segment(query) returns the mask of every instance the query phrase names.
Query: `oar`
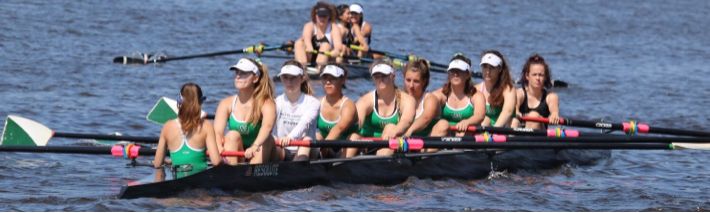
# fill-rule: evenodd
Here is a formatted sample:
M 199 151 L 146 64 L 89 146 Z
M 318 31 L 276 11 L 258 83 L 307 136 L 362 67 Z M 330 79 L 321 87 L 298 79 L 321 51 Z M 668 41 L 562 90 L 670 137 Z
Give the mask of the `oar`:
M 710 150 L 710 138 L 704 138 L 704 140 L 687 140 L 697 138 L 669 138 L 679 140 L 673 140 L 656 138 L 655 143 L 652 138 L 636 139 L 629 138 L 625 140 L 616 141 L 611 138 L 557 138 L 535 137 L 523 137 L 507 138 L 504 136 L 496 138 L 497 142 L 492 142 L 488 143 L 478 142 L 482 138 L 478 137 L 445 137 L 437 138 L 435 137 L 423 139 L 417 138 L 397 138 L 386 141 L 381 141 L 362 142 L 343 140 L 321 141 L 310 141 L 306 140 L 290 142 L 289 146 L 299 146 L 337 148 L 347 147 L 364 148 L 388 148 L 402 152 L 415 151 L 424 148 L 451 148 L 474 149 L 586 149 L 689 149 Z M 680 141 L 678 142 L 668 142 L 670 141 Z
M 46 146 L 49 140 L 53 137 L 80 139 L 111 140 L 118 141 L 128 141 L 144 143 L 158 143 L 158 137 L 123 136 L 95 134 L 74 133 L 62 132 L 55 132 L 44 125 L 35 121 L 15 115 L 9 115 L 6 119 L 2 137 L 0 141 L 0 145 L 5 146 Z
M 77 154 L 90 154 L 103 155 L 110 154 L 117 157 L 124 157 L 130 159 L 134 159 L 140 156 L 151 156 L 155 155 L 156 150 L 155 148 L 141 149 L 141 146 L 133 145 L 126 145 L 118 144 L 111 147 L 81 146 L 28 146 L 24 145 L 20 146 L 0 146 L 0 152 L 18 152 L 41 153 Z M 224 157 L 243 157 L 243 151 L 230 151 L 220 154 Z
M 706 137 L 710 136 L 710 132 L 668 128 L 652 127 L 645 123 L 638 123 L 633 121 L 618 123 L 597 122 L 582 120 L 560 118 L 559 123 L 561 125 L 606 129 L 613 130 L 619 130 L 629 134 L 634 135 L 637 133 L 652 133 L 663 134 L 678 135 L 691 136 Z M 527 121 L 545 123 L 549 123 L 549 119 L 538 117 L 520 117 L 519 119 L 523 121 Z
M 141 54 L 144 56 L 141 58 L 132 58 L 127 56 L 123 56 L 115 57 L 113 60 L 114 63 L 127 64 L 139 64 L 160 63 L 177 60 L 183 60 L 196 58 L 209 57 L 234 54 L 251 53 L 255 53 L 259 54 L 265 51 L 284 49 L 292 47 L 292 44 L 287 42 L 283 44 L 274 46 L 266 46 L 263 44 L 259 44 L 250 46 L 243 49 L 237 50 L 224 51 L 192 55 L 174 57 L 170 57 L 156 58 L 150 59 L 148 54 Z
M 466 130 L 466 132 L 481 133 L 485 132 L 492 133 L 500 134 L 517 135 L 538 136 L 553 137 L 570 137 L 593 136 L 604 136 L 608 134 L 594 133 L 584 133 L 577 130 L 569 129 L 556 128 L 542 129 L 520 128 L 495 127 L 487 126 L 469 126 Z M 448 131 L 457 131 L 458 129 L 454 126 L 450 126 Z

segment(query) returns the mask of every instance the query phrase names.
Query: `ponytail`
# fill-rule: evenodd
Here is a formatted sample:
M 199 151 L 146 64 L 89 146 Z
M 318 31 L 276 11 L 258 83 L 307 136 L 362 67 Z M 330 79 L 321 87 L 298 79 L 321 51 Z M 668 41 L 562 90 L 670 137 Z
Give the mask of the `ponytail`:
M 261 122 L 261 116 L 262 118 L 261 110 L 264 104 L 268 100 L 272 100 L 274 96 L 274 92 L 275 90 L 266 65 L 263 64 L 252 59 L 247 59 L 258 65 L 260 73 L 259 78 L 255 86 L 254 94 L 253 96 L 254 100 L 252 108 L 251 116 L 249 116 L 249 122 L 255 124 Z
M 196 130 L 201 125 L 202 121 L 201 116 L 201 105 L 204 100 L 204 97 L 201 89 L 198 84 L 192 83 L 185 83 L 181 88 L 180 93 L 178 97 L 178 115 L 179 121 L 181 125 L 182 131 L 186 134 L 190 134 Z

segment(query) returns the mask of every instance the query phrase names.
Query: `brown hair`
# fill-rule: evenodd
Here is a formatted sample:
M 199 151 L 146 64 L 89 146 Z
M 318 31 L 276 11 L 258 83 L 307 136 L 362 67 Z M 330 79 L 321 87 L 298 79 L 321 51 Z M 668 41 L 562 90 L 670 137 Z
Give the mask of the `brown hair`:
M 521 80 L 523 84 L 523 86 L 527 86 L 528 82 L 527 78 L 525 77 L 529 74 L 531 65 L 536 64 L 542 65 L 544 68 L 545 79 L 543 84 L 544 88 L 548 89 L 552 87 L 551 76 L 551 71 L 548 65 L 543 57 L 536 53 L 529 57 L 523 67 L 521 74 Z
M 297 66 L 303 70 L 303 74 L 302 78 L 304 79 L 300 86 L 301 92 L 309 95 L 313 95 L 314 91 L 310 85 L 309 81 L 309 77 L 306 71 L 306 66 L 305 66 L 301 63 L 297 61 L 292 59 L 285 62 L 284 63 L 281 67 L 283 67 L 287 65 L 293 65 Z
M 261 110 L 265 101 L 274 99 L 274 88 L 273 83 L 268 72 L 268 68 L 263 64 L 255 60 L 250 58 L 246 58 L 258 66 L 260 72 L 259 79 L 256 84 L 253 96 L 254 100 L 252 108 L 251 117 L 250 115 L 248 121 L 255 124 L 261 122 L 261 116 L 262 118 Z
M 424 81 L 424 91 L 427 88 L 430 80 L 430 73 L 429 68 L 430 66 L 428 61 L 424 59 L 417 59 L 417 60 L 407 63 L 404 68 L 404 75 L 406 76 L 407 71 L 408 72 L 416 72 L 420 74 L 420 76 Z
M 489 92 L 490 94 L 488 98 L 488 103 L 493 106 L 502 106 L 504 101 L 504 97 L 503 93 L 506 88 L 513 88 L 513 85 L 509 67 L 507 61 L 499 51 L 495 50 L 487 50 L 481 53 L 481 58 L 486 54 L 490 53 L 495 55 L 501 58 L 502 61 L 500 66 L 493 68 L 495 69 L 499 69 L 500 76 L 498 78 L 496 82 L 494 82 L 493 89 Z
M 329 20 L 328 18 L 329 23 L 335 23 L 336 17 L 337 19 L 337 14 L 335 6 L 329 3 L 323 1 L 319 1 L 312 7 L 311 12 L 311 20 L 314 24 L 316 21 L 316 13 L 317 9 L 321 8 L 325 8 L 329 10 L 330 11 Z
M 477 92 L 472 80 L 470 74 L 472 70 L 467 70 L 469 73 L 469 78 L 466 79 L 464 85 L 464 93 L 469 96 L 471 96 Z M 471 64 L 471 60 L 462 54 L 460 53 L 456 53 L 449 62 L 456 60 L 461 60 L 465 62 L 469 65 L 470 68 Z M 450 94 L 452 90 L 452 86 L 449 80 L 447 78 L 447 82 L 444 85 L 442 89 L 442 93 L 446 95 L 448 97 Z
M 182 85 L 178 99 L 178 116 L 182 131 L 186 134 L 190 134 L 200 127 L 202 123 L 201 114 L 201 104 L 204 99 L 203 94 L 201 89 L 198 84 L 192 83 L 187 83 Z

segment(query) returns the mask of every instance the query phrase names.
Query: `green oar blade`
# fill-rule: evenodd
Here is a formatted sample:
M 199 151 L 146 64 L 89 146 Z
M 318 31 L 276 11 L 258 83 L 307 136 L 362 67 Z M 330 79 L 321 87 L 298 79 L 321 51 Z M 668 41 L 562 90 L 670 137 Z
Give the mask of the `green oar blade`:
M 9 115 L 6 120 L 0 145 L 5 146 L 19 145 L 26 146 L 45 146 L 53 134 L 53 131 L 47 127 L 39 123 L 29 119 L 13 115 Z
M 147 120 L 158 124 L 162 125 L 168 121 L 177 118 L 177 102 L 174 100 L 166 97 L 162 97 L 153 107 L 150 111 L 146 117 Z

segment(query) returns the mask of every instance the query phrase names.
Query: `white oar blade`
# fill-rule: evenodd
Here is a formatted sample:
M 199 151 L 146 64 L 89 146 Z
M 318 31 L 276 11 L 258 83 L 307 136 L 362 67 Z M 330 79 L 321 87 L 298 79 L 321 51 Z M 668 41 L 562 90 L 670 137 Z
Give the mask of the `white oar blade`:
M 147 120 L 158 124 L 162 125 L 168 121 L 177 118 L 177 113 L 178 111 L 177 106 L 177 102 L 174 100 L 166 97 L 162 97 L 153 107 L 150 111 L 146 117 Z
M 687 149 L 706 150 L 710 150 L 710 143 L 672 143 L 673 150 L 674 149 Z
M 11 115 L 7 117 L 4 127 L 2 139 L 0 141 L 0 145 L 7 146 L 17 145 L 28 146 L 45 146 L 53 135 L 53 131 L 47 127 L 35 121 L 17 116 Z

